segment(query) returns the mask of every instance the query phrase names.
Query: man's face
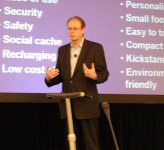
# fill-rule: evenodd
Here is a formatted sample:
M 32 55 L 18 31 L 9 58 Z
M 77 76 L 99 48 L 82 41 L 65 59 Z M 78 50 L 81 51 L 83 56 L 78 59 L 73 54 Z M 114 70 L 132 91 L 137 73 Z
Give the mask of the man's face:
M 81 22 L 79 20 L 75 19 L 74 19 L 70 21 L 69 20 L 68 27 L 68 33 L 71 40 L 76 42 L 77 40 L 77 42 L 81 40 L 83 37 L 85 32 L 85 28 L 81 28 Z

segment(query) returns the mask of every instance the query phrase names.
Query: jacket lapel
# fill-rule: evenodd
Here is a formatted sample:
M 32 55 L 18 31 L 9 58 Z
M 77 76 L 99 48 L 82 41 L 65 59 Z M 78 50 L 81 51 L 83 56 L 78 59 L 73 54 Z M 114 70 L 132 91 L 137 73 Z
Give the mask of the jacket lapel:
M 64 56 L 66 57 L 64 57 L 65 61 L 65 72 L 68 74 L 65 76 L 70 77 L 71 77 L 71 72 L 70 71 L 71 69 L 70 66 L 71 68 L 70 63 L 70 43 L 66 48 Z

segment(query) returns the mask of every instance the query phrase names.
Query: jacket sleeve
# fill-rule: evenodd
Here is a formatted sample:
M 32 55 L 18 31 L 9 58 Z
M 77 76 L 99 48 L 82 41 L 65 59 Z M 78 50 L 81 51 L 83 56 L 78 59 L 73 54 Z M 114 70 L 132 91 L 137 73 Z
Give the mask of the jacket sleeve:
M 106 62 L 105 57 L 103 46 L 101 44 L 97 44 L 96 48 L 95 61 L 94 60 L 96 69 L 97 77 L 98 77 L 97 80 L 97 84 L 103 83 L 104 82 L 108 79 L 109 73 L 108 71 Z

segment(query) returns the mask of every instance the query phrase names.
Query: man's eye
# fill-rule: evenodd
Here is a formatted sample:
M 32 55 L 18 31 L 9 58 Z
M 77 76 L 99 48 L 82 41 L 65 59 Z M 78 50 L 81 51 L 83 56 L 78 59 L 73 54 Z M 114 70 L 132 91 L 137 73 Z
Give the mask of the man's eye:
M 81 28 L 68 28 L 68 30 L 71 30 L 69 31 L 74 30 L 79 30 Z

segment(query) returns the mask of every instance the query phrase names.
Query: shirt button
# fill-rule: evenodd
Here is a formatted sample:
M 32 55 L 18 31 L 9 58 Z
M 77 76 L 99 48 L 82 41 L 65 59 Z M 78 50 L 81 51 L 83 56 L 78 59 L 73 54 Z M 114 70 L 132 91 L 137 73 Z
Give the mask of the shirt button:
M 71 83 L 73 83 L 72 79 L 70 82 Z

